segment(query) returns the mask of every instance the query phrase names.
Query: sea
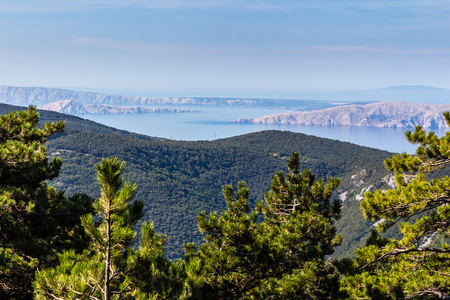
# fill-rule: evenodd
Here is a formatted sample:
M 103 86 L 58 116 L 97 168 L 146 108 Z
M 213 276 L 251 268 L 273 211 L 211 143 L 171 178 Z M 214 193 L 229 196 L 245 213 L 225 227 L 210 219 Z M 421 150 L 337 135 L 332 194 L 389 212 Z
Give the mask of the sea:
M 413 154 L 418 146 L 407 142 L 404 134 L 406 130 L 415 130 L 411 128 L 386 128 L 351 126 L 285 125 L 242 123 L 232 123 L 231 120 L 243 118 L 247 119 L 292 111 L 287 109 L 279 108 L 254 108 L 227 106 L 209 106 L 191 105 L 169 106 L 165 105 L 159 107 L 177 108 L 187 110 L 195 110 L 201 112 L 171 113 L 112 114 L 83 114 L 78 116 L 109 126 L 145 135 L 170 139 L 190 141 L 201 140 L 213 140 L 267 130 L 276 130 L 289 131 L 348 142 L 360 145 L 389 151 L 395 153 L 407 152 Z M 444 135 L 447 129 L 432 129 L 439 136 Z M 150 107 L 158 107 L 154 105 Z

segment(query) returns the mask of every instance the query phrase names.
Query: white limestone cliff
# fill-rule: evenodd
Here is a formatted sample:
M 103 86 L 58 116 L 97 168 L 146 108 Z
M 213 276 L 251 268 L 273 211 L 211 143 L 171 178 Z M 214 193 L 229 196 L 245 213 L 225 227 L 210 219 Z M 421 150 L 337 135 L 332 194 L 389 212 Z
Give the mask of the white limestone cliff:
M 278 114 L 260 117 L 252 119 L 238 119 L 231 122 L 270 124 L 320 125 L 325 126 L 364 126 L 387 127 L 413 127 L 417 125 L 427 128 L 444 128 L 446 125 L 441 113 L 450 110 L 450 104 L 423 104 L 404 102 L 381 102 L 362 105 L 348 105 L 329 108 L 321 110 L 302 112 L 294 112 Z

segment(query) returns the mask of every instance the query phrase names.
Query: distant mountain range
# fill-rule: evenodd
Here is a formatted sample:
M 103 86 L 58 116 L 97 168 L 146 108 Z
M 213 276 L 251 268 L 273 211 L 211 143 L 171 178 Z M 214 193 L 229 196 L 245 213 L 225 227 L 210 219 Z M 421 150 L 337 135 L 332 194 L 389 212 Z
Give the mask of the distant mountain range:
M 349 105 L 308 112 L 297 112 L 278 114 L 250 119 L 241 119 L 235 120 L 232 122 L 248 123 L 279 124 L 314 125 L 337 126 L 364 126 L 387 127 L 412 127 L 420 125 L 426 128 L 444 128 L 446 125 L 441 113 L 450 110 L 450 104 L 437 105 L 402 102 L 383 102 L 381 103 L 372 103 L 364 105 Z
M 288 107 L 292 108 L 299 107 L 305 110 L 311 110 L 304 107 L 311 107 L 318 109 L 337 105 L 334 101 L 357 102 L 360 104 L 376 101 L 404 101 L 418 103 L 422 103 L 443 104 L 450 103 L 450 90 L 448 89 L 417 85 L 404 85 L 368 90 L 347 90 L 331 92 L 303 92 L 298 94 L 298 98 L 303 100 L 240 98 L 189 97 L 152 97 L 130 96 L 62 89 L 39 87 L 26 87 L 0 86 L 0 103 L 20 105 L 44 105 L 48 103 L 63 100 L 73 100 L 83 104 L 139 105 L 164 104 L 187 104 L 210 105 L 229 105 L 265 107 L 269 106 L 278 107 Z M 318 100 L 321 100 L 318 105 Z
M 153 108 L 136 106 L 130 107 L 122 107 L 113 105 L 103 104 L 81 104 L 73 100 L 62 100 L 58 101 L 55 101 L 39 107 L 40 109 L 70 114 L 119 114 L 142 113 L 184 113 L 201 112 L 197 110 L 186 110 L 174 108 Z
M 197 105 L 220 106 L 259 107 L 267 107 L 288 108 L 304 110 L 310 110 L 321 109 L 344 104 L 327 101 L 294 100 L 274 99 L 249 99 L 229 98 L 177 97 L 145 97 L 135 96 L 113 95 L 80 91 L 75 91 L 59 89 L 39 87 L 24 87 L 0 86 L 0 103 L 4 103 L 14 105 L 31 105 L 43 106 L 50 103 L 65 100 L 70 100 L 75 101 L 80 104 L 106 104 L 123 106 L 124 105 Z
M 445 127 L 445 123 L 442 117 L 442 112 L 450 109 L 450 90 L 425 86 L 398 86 L 361 92 L 355 91 L 347 93 L 348 98 L 342 98 L 345 94 L 328 94 L 330 101 L 309 100 L 257 99 L 221 98 L 161 97 L 151 97 L 112 95 L 98 93 L 38 87 L 22 87 L 0 86 L 0 103 L 4 103 L 16 105 L 36 105 L 40 108 L 69 114 L 110 113 L 120 114 L 125 113 L 164 112 L 197 112 L 192 110 L 162 108 L 161 105 L 197 105 L 220 106 L 255 107 L 272 107 L 289 109 L 295 112 L 249 119 L 239 119 L 232 122 L 253 123 L 266 123 L 312 125 L 349 126 L 406 127 L 421 125 L 428 128 Z M 371 103 L 367 101 L 349 102 L 356 99 L 361 100 L 408 100 L 413 102 L 421 99 L 425 102 L 446 103 L 441 105 L 435 104 L 425 104 L 402 102 L 381 102 Z M 157 105 L 159 108 L 149 108 L 148 105 Z

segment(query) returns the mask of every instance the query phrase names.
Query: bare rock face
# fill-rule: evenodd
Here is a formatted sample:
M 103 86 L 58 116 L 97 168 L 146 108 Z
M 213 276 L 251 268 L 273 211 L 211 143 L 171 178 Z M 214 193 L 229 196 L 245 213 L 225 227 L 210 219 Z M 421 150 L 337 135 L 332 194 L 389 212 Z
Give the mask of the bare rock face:
M 152 108 L 135 106 L 131 107 L 123 107 L 111 105 L 101 104 L 81 104 L 73 100 L 61 100 L 59 101 L 55 101 L 39 107 L 39 109 L 54 111 L 62 113 L 71 114 L 116 114 L 139 113 L 179 113 L 196 112 L 200 112 L 195 110 L 188 110 L 165 108 Z
M 450 104 L 442 104 L 438 105 L 430 104 L 423 104 L 403 102 L 382 102 L 363 105 L 346 105 L 319 110 L 306 112 L 297 112 L 278 114 L 250 119 L 238 119 L 231 122 L 270 124 L 320 125 L 325 126 L 364 126 L 387 127 L 413 127 L 417 125 L 427 128 L 446 128 L 446 123 L 441 113 L 450 110 Z

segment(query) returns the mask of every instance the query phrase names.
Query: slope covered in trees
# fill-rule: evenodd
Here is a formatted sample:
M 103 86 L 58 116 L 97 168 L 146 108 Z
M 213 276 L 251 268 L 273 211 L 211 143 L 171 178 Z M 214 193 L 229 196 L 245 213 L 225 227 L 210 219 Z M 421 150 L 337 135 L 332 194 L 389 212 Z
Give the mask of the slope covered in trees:
M 93 204 L 94 212 L 81 216 L 81 223 L 91 242 L 82 253 L 77 253 L 72 249 L 59 255 L 60 264 L 55 268 L 50 268 L 37 272 L 34 284 L 34 293 L 35 299 L 89 299 L 97 300 L 102 299 L 177 299 L 183 287 L 182 278 L 182 263 L 173 264 L 168 259 L 163 257 L 164 247 L 164 237 L 160 235 L 155 235 L 151 224 L 144 223 L 141 232 L 141 243 L 138 249 L 133 249 L 132 244 L 136 237 L 135 224 L 142 216 L 142 201 L 132 201 L 137 187 L 122 180 L 121 174 L 125 164 L 114 158 L 109 158 L 96 165 L 98 183 L 100 190 L 100 196 Z
M 63 134 L 70 134 L 74 132 L 83 131 L 89 131 L 101 133 L 107 133 L 128 136 L 136 137 L 146 139 L 153 139 L 147 136 L 134 133 L 110 127 L 85 119 L 74 116 L 50 111 L 38 110 L 40 115 L 39 121 L 41 125 L 47 122 L 56 122 L 62 120 L 65 122 L 65 128 Z M 26 110 L 27 107 L 16 106 L 0 103 L 0 115 L 8 113 L 12 111 L 17 111 Z
M 254 206 L 257 200 L 261 200 L 270 186 L 270 175 L 286 168 L 287 158 L 294 152 L 299 152 L 300 169 L 308 168 L 318 177 L 325 178 L 329 176 L 340 177 L 341 183 L 335 194 L 347 192 L 341 219 L 336 224 L 338 231 L 344 235 L 342 245 L 336 249 L 335 255 L 339 257 L 352 255 L 357 246 L 361 247 L 364 243 L 364 237 L 369 235 L 372 222 L 364 220 L 355 196 L 359 195 L 362 189 L 370 186 L 383 188 L 381 180 L 387 173 L 382 164 L 383 159 L 391 155 L 387 152 L 338 141 L 289 132 L 267 131 L 208 142 L 204 141 L 188 142 L 159 139 L 129 133 L 71 116 L 50 112 L 41 111 L 41 120 L 66 120 L 66 131 L 48 141 L 49 153 L 62 159 L 63 163 L 60 176 L 50 183 L 59 189 L 65 190 L 68 195 L 79 192 L 85 192 L 94 197 L 100 196 L 96 187 L 94 166 L 104 157 L 116 156 L 127 163 L 127 168 L 124 173 L 125 178 L 138 186 L 136 197 L 144 202 L 144 221 L 154 222 L 156 232 L 167 234 L 166 255 L 172 258 L 183 256 L 182 243 L 194 241 L 198 244 L 202 239 L 197 227 L 197 215 L 199 211 L 222 211 L 227 207 L 221 193 L 222 186 L 230 184 L 235 185 L 240 181 L 246 181 L 248 188 L 252 191 L 249 199 L 250 207 Z
M 338 199 L 332 200 L 332 191 L 338 187 L 339 179 L 329 177 L 326 182 L 322 179 L 316 179 L 309 170 L 299 171 L 299 153 L 294 153 L 287 163 L 289 173 L 279 172 L 273 176 L 270 190 L 266 193 L 264 201 L 259 202 L 255 210 L 251 211 L 248 200 L 249 190 L 242 181 L 238 185 L 238 190 L 235 198 L 231 185 L 225 186 L 223 190 L 228 210 L 221 213 L 213 212 L 207 218 L 204 212 L 199 213 L 198 223 L 200 231 L 205 234 L 205 242 L 199 246 L 199 250 L 195 253 L 190 244 L 185 259 L 188 270 L 200 260 L 201 266 L 197 272 L 191 272 L 187 274 L 189 286 L 194 299 L 336 299 L 339 295 L 339 276 L 333 264 L 324 257 L 333 253 L 335 247 L 340 244 L 341 236 L 336 234 L 334 221 L 340 217 L 341 206 Z M 258 222 L 258 213 L 263 215 L 262 221 Z
M 86 239 L 79 225 L 80 215 L 88 212 L 91 200 L 88 196 L 76 195 L 70 198 L 66 198 L 63 192 L 59 191 L 48 185 L 46 181 L 58 176 L 61 166 L 61 161 L 58 157 L 49 161 L 44 144 L 48 137 L 63 130 L 64 126 L 62 122 L 44 124 L 42 129 L 35 128 L 40 117 L 34 108 L 28 110 L 12 112 L 8 114 L 0 116 L 0 292 L 0 299 L 30 299 L 32 290 L 31 285 L 36 269 L 52 266 L 57 262 L 57 252 L 73 248 L 77 248 L 86 243 Z
M 45 181 L 57 178 L 61 165 L 60 158 L 48 159 L 45 143 L 48 137 L 63 130 L 64 123 L 47 123 L 36 129 L 39 116 L 34 107 L 0 116 L 0 206 L 0 298 L 27 299 L 31 298 L 33 277 L 34 296 L 40 299 L 86 298 L 91 299 L 321 299 L 447 299 L 449 295 L 449 176 L 426 176 L 428 172 L 445 171 L 449 163 L 450 133 L 438 138 L 433 132 L 427 133 L 419 126 L 405 135 L 410 142 L 420 144 L 416 155 L 400 154 L 384 161 L 387 170 L 395 172 L 396 189 L 371 191 L 381 183 L 362 188 L 366 192 L 361 207 L 365 217 L 378 222 L 377 231 L 382 232 L 400 222 L 401 235 L 381 236 L 373 229 L 365 247 L 356 251 L 357 257 L 340 260 L 327 259 L 342 242 L 342 234 L 335 228 L 343 210 L 350 221 L 355 201 L 347 200 L 343 203 L 336 197 L 354 192 L 354 186 L 360 187 L 372 170 L 360 169 L 351 176 L 344 193 L 338 194 L 339 179 L 328 176 L 326 180 L 318 178 L 307 168 L 302 171 L 301 163 L 314 165 L 315 154 L 306 155 L 309 148 L 305 144 L 304 153 L 294 152 L 290 158 L 281 155 L 285 149 L 269 143 L 296 139 L 296 135 L 281 132 L 263 132 L 254 140 L 255 134 L 215 142 L 187 143 L 78 131 L 56 137 L 61 143 L 69 137 L 78 145 L 72 150 L 60 149 L 65 153 L 94 158 L 97 153 L 103 153 L 111 138 L 120 144 L 134 141 L 138 154 L 124 155 L 132 150 L 129 145 L 122 147 L 124 157 L 145 157 L 133 162 L 142 163 L 150 160 L 145 155 L 154 143 L 163 143 L 169 150 L 177 149 L 185 161 L 189 161 L 188 149 L 194 152 L 203 149 L 209 159 L 219 153 L 224 155 L 234 149 L 234 157 L 240 157 L 240 149 L 257 162 L 260 155 L 270 162 L 285 162 L 289 172 L 279 171 L 272 175 L 270 187 L 262 200 L 252 208 L 249 189 L 244 182 L 239 182 L 236 197 L 230 184 L 223 187 L 226 209 L 198 212 L 198 227 L 204 240 L 197 246 L 193 243 L 185 244 L 185 259 L 174 262 L 164 257 L 166 236 L 156 234 L 153 225 L 142 222 L 140 240 L 136 240 L 136 225 L 143 215 L 144 202 L 133 200 L 137 186 L 124 182 L 122 175 L 124 162 L 116 158 L 103 159 L 95 165 L 99 190 L 96 201 L 87 196 L 77 195 L 67 198 L 63 192 L 47 185 Z M 175 173 L 181 178 L 188 167 L 175 160 L 165 165 L 168 174 Z M 101 138 L 94 150 L 78 136 L 90 134 L 92 139 Z M 232 170 L 235 163 L 250 167 L 241 160 L 227 159 L 222 166 Z M 328 170 L 324 173 L 345 172 L 348 167 L 338 150 L 336 157 L 342 160 L 342 169 Z M 199 169 L 192 177 L 201 177 L 205 170 Z M 330 150 L 325 141 L 321 146 L 324 153 Z M 340 228 L 344 236 L 348 234 L 348 226 Z M 445 112 L 446 121 L 450 126 L 450 112 Z M 353 153 L 353 165 L 361 157 Z M 220 204 L 209 201 L 204 203 L 213 207 Z M 301 135 L 310 144 L 314 139 Z M 209 147 L 219 152 L 208 154 Z M 365 167 L 371 167 L 366 155 Z M 352 147 L 345 147 L 345 151 L 352 153 Z M 172 149 L 165 142 L 174 142 Z M 129 171 L 129 176 L 141 177 Z M 158 171 L 165 171 L 160 165 Z
M 353 263 L 359 267 L 355 273 L 344 277 L 344 285 L 350 293 L 360 298 L 395 299 L 450 299 L 450 247 L 448 242 L 450 238 L 450 179 L 447 174 L 450 163 L 450 132 L 440 138 L 432 131 L 427 133 L 418 125 L 414 132 L 408 131 L 406 135 L 408 141 L 419 145 L 415 156 L 404 153 L 385 160 L 386 169 L 395 172 L 396 188 L 386 191 L 367 192 L 361 206 L 366 218 L 379 221 L 377 228 L 368 241 L 367 246 L 357 251 L 357 260 Z M 380 236 L 386 229 L 398 224 L 402 235 L 397 238 L 388 238 Z M 445 177 L 425 176 L 438 170 L 444 170 Z M 446 122 L 450 127 L 450 114 L 447 110 L 444 114 Z

